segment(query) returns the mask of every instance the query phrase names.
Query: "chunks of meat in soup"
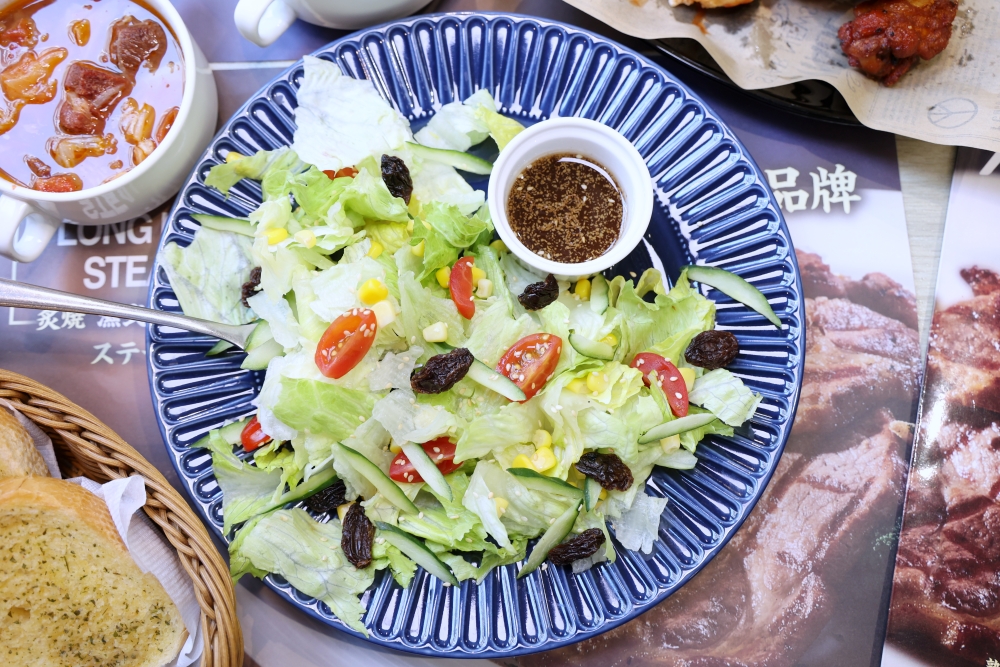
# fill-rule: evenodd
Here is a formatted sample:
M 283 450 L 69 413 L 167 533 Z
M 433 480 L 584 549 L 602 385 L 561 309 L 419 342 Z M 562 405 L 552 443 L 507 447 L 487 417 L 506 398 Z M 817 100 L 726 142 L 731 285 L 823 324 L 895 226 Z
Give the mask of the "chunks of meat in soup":
M 131 16 L 127 16 L 113 23 L 110 50 L 111 62 L 128 75 L 134 78 L 140 66 L 145 62 L 147 67 L 154 72 L 158 68 L 167 48 L 167 38 L 163 27 L 153 20 L 139 21 Z
M 59 126 L 64 133 L 76 135 L 87 134 L 94 135 L 103 133 L 107 118 L 121 99 L 130 93 L 133 85 L 131 80 L 123 74 L 85 62 L 74 62 L 68 68 L 64 80 L 65 98 L 59 109 Z

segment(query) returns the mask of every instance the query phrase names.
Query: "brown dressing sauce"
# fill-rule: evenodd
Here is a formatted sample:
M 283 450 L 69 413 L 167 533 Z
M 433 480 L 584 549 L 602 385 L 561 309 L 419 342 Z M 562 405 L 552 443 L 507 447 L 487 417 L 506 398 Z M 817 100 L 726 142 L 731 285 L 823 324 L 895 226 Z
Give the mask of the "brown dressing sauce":
M 20 0 L 0 13 L 0 178 L 40 190 L 62 192 L 94 187 L 122 175 L 146 158 L 169 133 L 181 102 L 184 88 L 183 59 L 175 37 L 162 17 L 139 0 L 98 0 L 84 5 L 76 0 Z
M 599 257 L 608 251 L 619 237 L 624 216 L 624 201 L 618 185 L 604 167 L 585 156 L 570 154 L 553 154 L 536 159 L 519 174 L 511 188 L 507 203 L 507 215 L 513 232 L 528 249 L 541 257 L 563 263 L 579 263 Z

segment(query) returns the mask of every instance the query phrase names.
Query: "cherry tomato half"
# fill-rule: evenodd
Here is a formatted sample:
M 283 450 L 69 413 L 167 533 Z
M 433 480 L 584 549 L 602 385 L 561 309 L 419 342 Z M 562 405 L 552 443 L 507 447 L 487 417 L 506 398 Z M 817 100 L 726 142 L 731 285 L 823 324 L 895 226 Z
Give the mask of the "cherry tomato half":
M 467 319 L 472 319 L 475 313 L 475 304 L 473 298 L 473 288 L 472 269 L 474 258 L 469 255 L 458 260 L 452 267 L 449 282 L 450 295 L 460 314 Z
M 519 386 L 526 395 L 526 399 L 530 399 L 541 390 L 557 366 L 562 348 L 562 341 L 558 336 L 543 333 L 526 336 L 515 343 L 501 358 L 495 369 Z
M 432 460 L 443 475 L 448 475 L 462 466 L 454 462 L 456 447 L 447 437 L 443 436 L 420 445 Z M 404 453 L 400 452 L 396 454 L 390 466 L 389 477 L 395 481 L 409 483 L 416 483 L 424 481 L 420 474 L 415 470 L 412 464 Z
M 244 427 L 241 433 L 241 442 L 245 451 L 249 452 L 253 451 L 271 441 L 272 437 L 263 432 L 256 415 L 254 415 Z
M 643 373 L 643 379 L 646 386 L 650 386 L 649 376 L 652 371 L 656 371 L 659 385 L 663 392 L 673 413 L 677 417 L 683 417 L 688 414 L 689 406 L 688 391 L 683 377 L 675 365 L 665 358 L 657 354 L 644 352 L 636 355 L 630 365 Z
M 327 329 L 320 340 L 314 357 L 316 365 L 325 376 L 335 379 L 341 378 L 357 365 L 371 347 L 377 331 L 377 321 L 374 313 L 371 309 L 356 308 L 335 319 Z
M 331 179 L 346 177 L 354 178 L 359 171 L 352 167 L 344 167 L 338 170 L 323 170 L 323 173 Z

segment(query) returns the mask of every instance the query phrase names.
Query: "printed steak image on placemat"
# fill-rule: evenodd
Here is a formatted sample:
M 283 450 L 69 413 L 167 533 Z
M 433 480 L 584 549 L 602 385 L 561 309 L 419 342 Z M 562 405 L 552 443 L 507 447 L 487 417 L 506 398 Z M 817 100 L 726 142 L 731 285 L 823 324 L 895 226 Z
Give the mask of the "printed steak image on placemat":
M 897 560 L 888 635 L 889 641 L 920 652 L 923 656 L 945 653 L 942 664 L 986 665 L 1000 657 L 1000 505 L 996 500 L 1000 482 L 1000 275 L 975 267 L 960 272 L 973 291 L 974 297 L 936 313 L 932 326 L 927 368 L 928 381 Z
M 854 601 L 845 599 L 854 584 L 869 573 L 881 586 L 886 560 L 880 561 L 879 572 L 861 573 L 874 559 L 863 559 L 895 522 L 905 476 L 903 455 L 912 435 L 912 414 L 920 378 L 916 307 L 914 296 L 883 274 L 870 274 L 857 281 L 835 275 L 819 256 L 799 251 L 798 255 L 806 299 L 808 349 L 800 407 L 786 451 L 763 498 L 728 546 L 685 587 L 645 615 L 598 638 L 567 648 L 520 658 L 519 667 L 572 664 L 587 667 L 782 667 L 856 664 L 857 654 L 816 651 L 838 614 L 856 629 L 852 637 L 870 635 L 873 621 L 855 613 Z

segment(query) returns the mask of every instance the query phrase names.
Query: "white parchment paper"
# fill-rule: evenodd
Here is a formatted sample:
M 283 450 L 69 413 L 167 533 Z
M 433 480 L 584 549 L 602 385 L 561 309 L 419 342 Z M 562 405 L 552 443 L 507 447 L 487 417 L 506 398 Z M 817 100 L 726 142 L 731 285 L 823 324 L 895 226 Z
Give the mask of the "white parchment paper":
M 760 0 L 738 8 L 704 11 L 702 19 L 695 7 L 670 7 L 667 0 L 564 0 L 622 32 L 645 39 L 685 37 L 695 39 L 705 47 L 730 78 L 744 89 L 767 88 L 810 79 L 827 81 L 841 92 L 859 120 L 870 127 L 937 143 L 1000 151 L 1000 6 L 996 0 L 961 0 L 949 47 L 935 59 L 918 64 L 890 89 L 850 68 L 837 39 L 838 28 L 853 17 L 853 0 Z

